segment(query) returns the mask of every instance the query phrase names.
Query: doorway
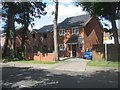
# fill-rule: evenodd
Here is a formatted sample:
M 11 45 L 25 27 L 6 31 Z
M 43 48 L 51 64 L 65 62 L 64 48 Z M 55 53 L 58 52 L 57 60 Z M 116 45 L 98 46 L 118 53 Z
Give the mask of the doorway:
M 76 45 L 72 45 L 72 56 L 75 57 L 76 57 Z

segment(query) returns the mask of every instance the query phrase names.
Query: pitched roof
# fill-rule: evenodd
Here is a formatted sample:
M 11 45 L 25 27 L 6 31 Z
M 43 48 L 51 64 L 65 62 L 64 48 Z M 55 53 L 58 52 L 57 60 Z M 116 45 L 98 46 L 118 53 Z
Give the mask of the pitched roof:
M 70 27 L 81 26 L 85 26 L 86 22 L 91 18 L 91 15 L 87 14 L 84 14 L 86 15 L 82 15 L 73 17 L 66 18 L 61 24 L 60 22 L 59 28 L 65 28 Z
M 48 25 L 44 26 L 43 27 L 39 29 L 39 32 L 45 33 L 43 32 L 49 32 L 53 31 L 53 23 L 52 25 Z
M 67 18 L 62 22 L 58 24 L 58 28 L 65 28 L 70 27 L 81 26 L 85 26 L 87 22 L 91 19 L 91 15 L 87 14 L 83 15 L 81 15 Z M 43 32 L 50 32 L 48 31 L 52 32 L 53 30 L 53 23 L 52 25 L 48 25 L 44 26 L 43 27 L 39 29 L 39 32 L 45 33 Z
M 83 38 L 81 36 L 73 34 L 70 38 L 71 39 L 67 39 L 69 40 L 65 43 L 70 44 L 82 44 L 82 42 Z

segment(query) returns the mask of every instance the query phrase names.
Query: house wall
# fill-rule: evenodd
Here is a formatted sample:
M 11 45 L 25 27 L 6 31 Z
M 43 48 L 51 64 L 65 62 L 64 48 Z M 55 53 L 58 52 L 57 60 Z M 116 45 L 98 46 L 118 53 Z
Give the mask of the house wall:
M 57 32 L 58 40 L 57 39 L 58 43 L 58 49 L 59 53 L 58 51 L 60 57 L 69 57 L 70 52 L 69 47 L 66 43 L 69 38 L 70 38 L 71 34 L 72 33 L 71 28 L 66 28 L 68 29 L 62 28 L 65 29 L 65 33 L 64 36 L 60 36 L 59 33 L 59 31 Z M 60 51 L 59 48 L 59 44 L 64 44 L 64 45 L 66 49 L 65 51 Z
M 47 34 L 47 38 L 43 40 L 43 45 L 47 45 L 48 49 L 48 52 L 51 53 L 52 53 L 54 49 L 54 45 L 53 34 L 52 32 L 48 32 Z
M 58 47 L 59 52 L 59 56 L 62 57 L 70 57 L 70 56 L 72 52 L 72 45 L 68 44 L 66 44 L 66 43 L 71 36 L 72 34 L 72 27 L 68 27 L 70 28 L 65 29 L 65 33 L 64 36 L 59 36 L 59 32 L 57 33 L 58 37 L 58 46 L 60 44 L 64 44 L 64 45 L 66 49 L 65 51 L 60 51 Z M 81 57 L 82 53 L 80 52 L 84 51 L 83 49 L 85 48 L 82 48 L 82 51 L 79 49 L 79 45 L 77 45 L 77 52 L 76 50 L 77 57 Z M 84 29 L 81 27 L 79 27 L 79 35 L 84 37 Z M 64 29 L 64 28 L 63 27 L 63 29 Z
M 38 33 L 40 32 L 36 33 L 34 32 L 28 35 L 30 36 L 28 36 L 30 43 L 29 48 L 33 49 L 32 50 L 32 53 L 36 53 L 40 52 L 45 53 L 52 53 L 53 51 L 53 43 L 54 45 L 53 40 L 53 33 L 52 32 L 48 32 L 47 35 L 47 37 L 45 38 L 43 37 L 44 33 Z M 33 36 L 31 35 L 35 34 L 35 38 L 33 38 Z M 46 47 L 45 48 L 45 46 L 46 46 Z
M 103 31 L 102 27 L 101 27 L 99 22 L 98 22 L 96 17 L 93 17 L 87 24 L 85 28 L 84 29 L 85 32 L 84 37 L 84 48 L 92 48 L 94 44 L 102 44 L 103 40 Z
M 77 45 L 77 52 L 76 50 L 77 57 L 81 57 L 83 52 L 84 52 L 84 49 L 87 48 L 92 48 L 94 44 L 102 44 L 103 42 L 103 30 L 99 23 L 95 17 L 93 17 L 87 24 L 85 27 L 79 27 L 79 35 L 81 35 L 84 39 L 82 47 L 82 50 L 79 49 L 79 47 L 81 46 Z M 66 44 L 67 40 L 69 39 L 72 34 L 72 28 L 67 28 L 69 29 L 65 29 L 65 34 L 63 38 L 63 36 L 59 36 L 59 33 L 58 36 L 58 42 L 59 44 L 63 44 L 63 42 L 66 48 L 66 50 L 64 51 L 59 51 L 59 56 L 62 57 L 70 57 L 70 53 L 72 52 L 71 49 L 72 51 L 72 46 Z

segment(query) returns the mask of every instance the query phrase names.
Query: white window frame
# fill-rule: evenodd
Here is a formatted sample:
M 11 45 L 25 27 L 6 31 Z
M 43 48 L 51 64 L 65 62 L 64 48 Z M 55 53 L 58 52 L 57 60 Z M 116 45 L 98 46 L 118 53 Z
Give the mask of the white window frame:
M 79 34 L 79 27 L 73 27 L 72 30 L 72 34 Z
M 65 29 L 60 29 L 59 32 L 59 36 L 64 36 L 65 33 Z
M 65 44 L 59 44 L 59 50 L 61 51 L 65 51 L 66 49 L 64 45 Z

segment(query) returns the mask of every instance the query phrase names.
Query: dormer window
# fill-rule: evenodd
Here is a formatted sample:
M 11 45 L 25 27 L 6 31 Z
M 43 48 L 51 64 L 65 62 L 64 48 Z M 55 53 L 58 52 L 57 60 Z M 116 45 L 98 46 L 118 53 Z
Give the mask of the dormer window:
M 65 30 L 64 29 L 60 29 L 59 32 L 59 33 L 60 36 L 64 36 L 65 32 Z
M 72 34 L 79 34 L 79 28 L 77 27 L 73 27 L 72 30 Z

